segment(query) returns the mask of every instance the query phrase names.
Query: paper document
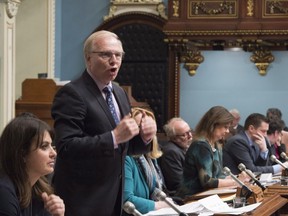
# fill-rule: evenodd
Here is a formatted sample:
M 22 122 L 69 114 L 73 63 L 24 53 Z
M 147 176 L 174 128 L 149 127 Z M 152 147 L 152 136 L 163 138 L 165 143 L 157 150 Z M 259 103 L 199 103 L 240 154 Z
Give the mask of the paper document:
M 205 196 L 218 194 L 222 195 L 220 194 L 225 194 L 236 193 L 237 189 L 235 188 L 214 188 L 216 189 L 212 189 L 202 192 L 203 193 L 198 193 L 197 196 Z
M 264 173 L 262 174 L 261 175 L 259 180 L 263 185 L 268 186 L 273 185 L 277 183 L 280 183 L 280 175 L 278 176 L 276 175 L 272 176 L 272 173 Z
M 223 202 L 218 195 L 214 195 L 207 197 L 191 203 L 180 206 L 177 207 L 180 211 L 188 214 L 193 213 L 203 216 L 206 215 L 213 215 L 214 213 L 229 214 L 237 215 L 242 214 L 242 213 L 251 211 L 258 207 L 261 203 L 257 203 L 243 207 L 239 208 L 233 208 L 228 206 L 227 203 Z M 144 215 L 147 216 L 178 216 L 177 212 L 171 208 L 164 208 L 156 211 L 152 211 Z

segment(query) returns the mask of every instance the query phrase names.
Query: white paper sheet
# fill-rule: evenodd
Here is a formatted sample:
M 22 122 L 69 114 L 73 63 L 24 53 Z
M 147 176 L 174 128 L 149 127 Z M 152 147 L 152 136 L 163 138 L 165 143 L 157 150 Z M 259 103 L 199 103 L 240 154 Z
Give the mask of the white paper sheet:
M 228 206 L 227 203 L 223 202 L 219 196 L 217 195 L 213 195 L 208 197 L 207 197 L 191 203 L 183 205 L 178 207 L 181 212 L 190 213 L 195 213 L 202 216 L 211 215 L 215 214 L 213 213 L 230 214 L 237 215 L 246 212 L 251 211 L 258 207 L 261 203 L 257 203 L 243 207 L 239 208 L 233 208 Z M 178 214 L 171 208 L 164 208 L 156 211 L 152 211 L 144 215 L 145 216 L 178 216 Z

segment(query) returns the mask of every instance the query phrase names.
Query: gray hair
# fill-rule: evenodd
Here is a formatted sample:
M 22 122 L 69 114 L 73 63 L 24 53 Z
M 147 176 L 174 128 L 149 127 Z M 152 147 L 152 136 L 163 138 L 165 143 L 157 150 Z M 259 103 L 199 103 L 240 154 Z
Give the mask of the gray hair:
M 94 48 L 93 46 L 95 45 L 95 41 L 100 40 L 98 39 L 104 38 L 110 36 L 111 38 L 111 36 L 117 39 L 121 44 L 122 46 L 122 43 L 118 36 L 114 33 L 109 31 L 103 30 L 99 30 L 101 31 L 97 31 L 90 35 L 86 40 L 84 44 L 83 51 L 85 58 L 85 64 L 86 62 L 86 55 L 90 53 Z
M 169 120 L 168 121 L 163 127 L 164 130 L 167 137 L 170 138 L 175 136 L 176 135 L 175 131 L 174 122 L 179 122 L 177 121 L 185 122 L 182 118 L 178 117 L 174 117 Z

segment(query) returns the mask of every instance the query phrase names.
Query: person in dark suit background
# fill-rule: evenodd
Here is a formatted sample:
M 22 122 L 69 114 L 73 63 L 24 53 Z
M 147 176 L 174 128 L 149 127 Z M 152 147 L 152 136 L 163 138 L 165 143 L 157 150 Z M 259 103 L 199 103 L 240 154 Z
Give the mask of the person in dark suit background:
M 237 167 L 242 162 L 247 168 L 253 172 L 272 173 L 279 173 L 283 168 L 278 164 L 271 166 L 269 160 L 269 152 L 267 148 L 266 141 L 267 132 L 269 128 L 269 122 L 267 118 L 263 115 L 258 113 L 254 113 L 249 115 L 245 121 L 244 127 L 245 131 L 239 133 L 227 140 L 227 142 L 224 146 L 223 151 L 223 166 L 227 166 L 231 171 L 232 173 L 237 174 L 241 171 Z
M 168 140 L 167 142 L 162 142 L 161 147 L 163 154 L 158 160 L 164 177 L 166 186 L 169 192 L 169 194 L 173 196 L 176 191 L 180 185 L 182 178 L 183 170 L 183 166 L 185 158 L 185 154 L 190 145 L 192 141 L 192 131 L 189 125 L 183 119 L 178 117 L 174 117 L 167 122 L 163 127 Z
M 232 126 L 233 129 L 237 131 L 235 132 L 238 133 L 242 131 L 244 131 L 244 127 L 240 124 L 241 117 L 240 113 L 237 109 L 233 108 L 235 109 L 231 109 L 229 112 L 233 115 L 234 119 L 231 126 Z
M 269 129 L 267 132 L 267 139 L 268 139 L 267 143 L 267 147 L 269 151 L 269 159 L 273 154 L 279 161 L 284 162 L 287 160 L 285 159 L 280 156 L 283 151 L 286 155 L 286 148 L 285 144 L 283 144 L 281 140 L 282 138 L 282 132 L 285 124 L 284 124 L 283 120 L 279 119 L 274 119 L 269 121 Z M 276 164 L 276 162 L 271 161 L 271 164 Z
M 229 133 L 226 135 L 225 140 L 226 140 L 232 136 L 233 136 L 242 131 L 244 131 L 244 127 L 239 123 L 241 118 L 240 113 L 237 109 L 234 108 L 234 109 L 229 110 L 229 112 L 233 115 L 234 119 L 229 129 Z
M 98 216 L 120 216 L 122 211 L 122 197 L 124 181 L 124 163 L 126 154 L 142 154 L 150 151 L 151 146 L 150 142 L 156 133 L 156 122 L 144 113 L 139 126 L 130 115 L 130 103 L 127 95 L 123 89 L 112 82 L 117 76 L 124 54 L 121 41 L 116 34 L 106 31 L 98 31 L 89 36 L 84 45 L 84 50 L 86 69 L 80 77 L 61 88 L 55 96 L 52 108 L 52 116 L 55 120 L 56 146 L 58 154 L 53 181 L 56 191 L 64 200 L 66 207 L 65 215 Z M 106 86 L 112 90 L 112 99 L 103 92 Z M 104 98 L 112 100 L 113 113 L 109 108 Z
M 288 130 L 288 128 L 285 123 L 283 119 L 282 118 L 282 113 L 280 109 L 278 108 L 268 108 L 266 112 L 266 117 L 270 120 L 268 121 L 272 121 L 276 119 L 279 119 L 283 121 L 284 126 L 283 130 L 287 132 Z

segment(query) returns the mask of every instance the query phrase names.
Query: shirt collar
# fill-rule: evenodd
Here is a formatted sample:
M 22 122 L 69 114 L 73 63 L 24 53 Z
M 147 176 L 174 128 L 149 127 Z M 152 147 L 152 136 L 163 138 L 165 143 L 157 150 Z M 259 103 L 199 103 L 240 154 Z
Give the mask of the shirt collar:
M 253 142 L 249 135 L 248 135 L 246 131 L 245 130 L 245 134 L 248 140 L 249 145 L 252 146 L 253 144 Z
M 101 92 L 102 92 L 103 89 L 107 86 L 111 89 L 113 89 L 112 84 L 112 82 L 109 82 L 108 85 L 106 85 L 97 80 L 89 70 L 87 69 L 88 74 L 89 74 L 96 84 Z

